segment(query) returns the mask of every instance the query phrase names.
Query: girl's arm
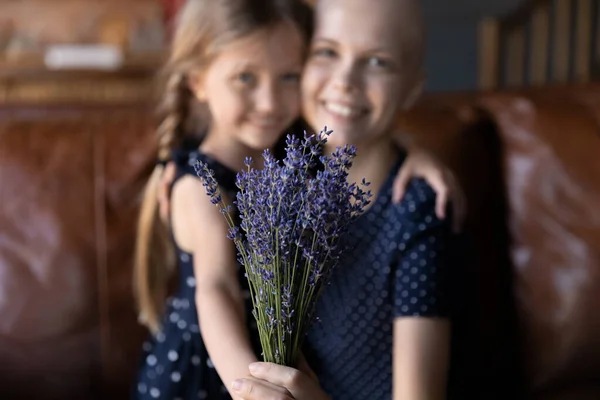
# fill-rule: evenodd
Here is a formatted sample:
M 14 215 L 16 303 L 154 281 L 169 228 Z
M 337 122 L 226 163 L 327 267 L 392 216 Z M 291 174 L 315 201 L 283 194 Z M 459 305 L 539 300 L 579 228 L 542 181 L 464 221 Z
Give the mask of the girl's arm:
M 245 322 L 244 301 L 238 279 L 235 247 L 233 242 L 226 237 L 228 230 L 227 222 L 217 207 L 211 204 L 201 181 L 192 177 L 183 177 L 173 188 L 172 208 L 173 214 L 173 229 L 178 242 L 183 247 L 189 247 L 194 256 L 194 270 L 196 285 L 196 303 L 201 333 L 212 361 L 221 379 L 225 384 L 247 374 L 247 366 L 257 360 L 252 348 Z

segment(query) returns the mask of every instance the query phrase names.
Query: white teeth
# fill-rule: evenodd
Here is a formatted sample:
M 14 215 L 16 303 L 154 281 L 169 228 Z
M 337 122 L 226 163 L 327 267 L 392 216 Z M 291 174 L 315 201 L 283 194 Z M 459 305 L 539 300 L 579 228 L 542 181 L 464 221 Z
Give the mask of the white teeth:
M 325 107 L 329 112 L 340 115 L 340 116 L 348 118 L 349 117 L 354 117 L 360 114 L 360 109 L 348 107 L 340 104 L 334 103 L 325 103 Z

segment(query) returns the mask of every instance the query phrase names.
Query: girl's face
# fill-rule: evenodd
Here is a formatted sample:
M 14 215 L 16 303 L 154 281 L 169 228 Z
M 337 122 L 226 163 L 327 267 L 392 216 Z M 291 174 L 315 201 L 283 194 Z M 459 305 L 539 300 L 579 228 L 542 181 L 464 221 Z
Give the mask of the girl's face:
M 251 149 L 258 150 L 271 147 L 276 143 L 282 133 L 300 114 L 299 79 L 303 63 L 303 40 L 297 29 L 291 24 L 282 23 L 272 28 L 258 31 L 244 38 L 232 42 L 223 48 L 202 74 L 192 74 L 189 85 L 199 101 L 207 105 L 211 118 L 209 133 L 238 142 Z
M 405 46 L 399 45 L 402 40 L 404 18 L 399 18 L 395 0 L 377 2 L 377 7 L 373 7 L 372 1 L 360 0 L 328 0 L 317 3 L 316 28 L 302 80 L 302 104 L 304 116 L 313 129 L 319 130 L 326 126 L 333 131 L 328 143 L 335 146 L 347 143 L 357 145 L 376 140 L 393 129 L 396 116 L 400 108 L 408 105 L 410 98 L 420 90 L 421 79 L 411 68 L 407 68 Z

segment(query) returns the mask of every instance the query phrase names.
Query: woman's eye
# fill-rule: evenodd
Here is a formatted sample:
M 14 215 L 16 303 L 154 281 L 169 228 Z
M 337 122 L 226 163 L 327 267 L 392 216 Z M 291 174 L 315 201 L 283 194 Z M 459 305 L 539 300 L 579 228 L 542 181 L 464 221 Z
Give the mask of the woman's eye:
M 236 76 L 236 80 L 242 83 L 246 84 L 250 84 L 254 83 L 256 79 L 255 79 L 254 75 L 250 73 L 244 72 L 245 73 L 241 73 Z
M 367 64 L 372 67 L 381 68 L 386 68 L 390 66 L 390 63 L 386 60 L 380 57 L 371 57 L 367 60 Z
M 335 51 L 329 48 L 319 48 L 315 50 L 312 53 L 313 56 L 326 57 L 335 57 L 336 55 Z

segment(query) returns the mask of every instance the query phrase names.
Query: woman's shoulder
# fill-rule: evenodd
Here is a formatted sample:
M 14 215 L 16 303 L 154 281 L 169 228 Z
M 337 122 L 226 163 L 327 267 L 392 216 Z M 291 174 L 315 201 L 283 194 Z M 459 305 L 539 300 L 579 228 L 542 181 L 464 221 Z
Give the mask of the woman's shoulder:
M 446 222 L 439 220 L 436 214 L 436 199 L 437 195 L 433 188 L 428 183 L 425 179 L 419 178 L 412 178 L 407 185 L 402 200 L 397 204 L 393 205 L 394 214 L 401 220 L 406 223 L 431 224 L 436 224 Z
M 408 202 L 420 207 L 425 207 L 429 205 L 435 205 L 436 193 L 432 187 L 425 179 L 421 178 L 413 177 L 408 183 L 405 192 L 404 199 Z
M 406 185 L 403 196 L 400 202 L 395 204 L 390 200 L 388 202 L 394 213 L 402 218 L 411 220 L 420 219 L 423 215 L 427 215 L 435 211 L 436 193 L 425 179 L 416 177 L 412 177 Z M 389 173 L 386 184 L 386 190 L 387 198 L 391 199 L 394 188 L 394 182 L 398 174 L 407 158 L 408 154 L 404 148 L 398 148 L 398 159 L 396 163 Z

